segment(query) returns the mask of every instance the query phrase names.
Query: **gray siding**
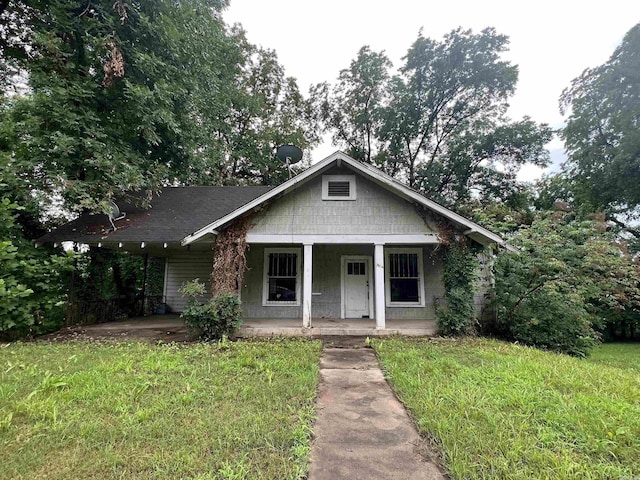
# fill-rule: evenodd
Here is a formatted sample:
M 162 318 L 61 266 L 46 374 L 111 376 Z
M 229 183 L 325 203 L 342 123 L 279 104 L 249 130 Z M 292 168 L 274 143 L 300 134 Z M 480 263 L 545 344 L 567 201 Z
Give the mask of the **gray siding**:
M 361 255 L 373 257 L 373 245 L 313 245 L 313 292 L 317 294 L 312 296 L 312 314 L 314 318 L 341 318 L 341 256 L 346 255 Z M 244 316 L 248 318 L 302 318 L 302 306 L 262 306 L 263 289 L 264 249 L 274 246 L 251 245 L 247 257 L 249 269 L 245 276 L 245 282 L 241 294 Z M 386 315 L 387 319 L 420 319 L 435 320 L 434 303 L 436 299 L 442 297 L 444 293 L 442 282 L 442 250 L 427 246 L 423 250 L 425 297 L 425 307 L 386 307 Z M 370 293 L 373 295 L 373 285 Z
M 213 252 L 209 250 L 205 251 L 186 251 L 173 253 L 167 258 L 165 266 L 165 278 L 164 293 L 165 301 L 172 312 L 181 312 L 187 302 L 178 291 L 184 283 L 199 278 L 206 286 L 208 292 L 210 289 L 210 277 L 212 269 L 213 257 Z M 206 300 L 206 295 L 202 300 Z
M 437 232 L 435 224 L 431 218 L 427 219 L 428 223 L 417 213 L 413 205 L 356 173 L 356 200 L 322 200 L 322 174 L 298 189 L 277 200 L 263 211 L 253 217 L 250 233 L 255 234 L 418 234 Z M 353 174 L 349 169 L 333 169 L 325 174 Z

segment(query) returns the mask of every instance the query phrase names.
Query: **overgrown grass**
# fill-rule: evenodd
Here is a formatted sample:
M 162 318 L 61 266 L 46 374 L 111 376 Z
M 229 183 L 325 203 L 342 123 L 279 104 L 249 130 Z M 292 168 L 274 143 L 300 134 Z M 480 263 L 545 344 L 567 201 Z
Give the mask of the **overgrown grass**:
M 588 360 L 593 362 L 630 370 L 634 371 L 640 376 L 640 343 L 608 343 L 600 345 L 593 349 Z
M 596 352 L 596 361 L 584 360 L 496 341 L 473 339 L 459 341 L 390 339 L 372 342 L 384 369 L 398 395 L 410 410 L 422 435 L 433 440 L 440 450 L 445 468 L 453 479 L 618 479 L 640 474 L 640 377 L 637 370 L 609 366 L 598 360 L 598 356 L 613 355 L 614 349 Z
M 307 471 L 310 436 L 321 346 L 319 342 L 299 341 L 272 341 L 225 344 L 155 345 L 131 343 L 12 344 L 0 346 L 0 479 L 130 478 L 141 479 L 285 479 L 304 478 Z

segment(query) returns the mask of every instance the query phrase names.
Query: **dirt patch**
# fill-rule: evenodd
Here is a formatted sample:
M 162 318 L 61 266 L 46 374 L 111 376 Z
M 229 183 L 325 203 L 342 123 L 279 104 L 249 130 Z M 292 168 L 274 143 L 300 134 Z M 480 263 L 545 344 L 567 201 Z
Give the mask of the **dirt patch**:
M 160 342 L 185 342 L 190 340 L 185 326 L 182 320 L 176 316 L 153 316 L 140 319 L 132 319 L 120 322 L 111 322 L 93 325 L 81 325 L 65 327 L 59 331 L 38 337 L 36 340 L 53 341 L 94 340 L 103 340 L 116 339 L 121 340 L 144 341 L 153 343 Z

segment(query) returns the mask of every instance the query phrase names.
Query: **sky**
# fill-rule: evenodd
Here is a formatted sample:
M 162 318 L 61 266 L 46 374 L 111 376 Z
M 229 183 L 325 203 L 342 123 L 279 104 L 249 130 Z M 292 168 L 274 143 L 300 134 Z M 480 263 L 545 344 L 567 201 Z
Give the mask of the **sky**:
M 347 68 L 362 46 L 368 45 L 375 51 L 384 50 L 396 68 L 401 65 L 403 57 L 422 29 L 424 36 L 440 40 L 445 33 L 460 27 L 478 32 L 486 27 L 493 27 L 510 38 L 509 50 L 502 57 L 519 66 L 519 81 L 508 112 L 511 118 L 518 119 L 525 115 L 556 128 L 563 126 L 563 118 L 559 111 L 558 100 L 563 90 L 587 68 L 600 65 L 608 59 L 627 31 L 640 21 L 640 0 L 581 1 L 577 0 L 541 0 L 535 1 L 465 0 L 423 1 L 409 0 L 325 0 L 321 1 L 289 0 L 231 0 L 231 5 L 222 16 L 228 24 L 241 23 L 251 42 L 276 51 L 287 76 L 295 77 L 302 93 L 308 93 L 309 86 L 323 81 L 334 82 L 342 69 Z M 312 162 L 319 161 L 337 149 L 327 135 L 324 143 L 311 152 Z M 565 158 L 561 140 L 557 138 L 548 145 L 555 168 Z M 544 172 L 536 166 L 525 166 L 518 177 L 523 180 L 533 180 Z

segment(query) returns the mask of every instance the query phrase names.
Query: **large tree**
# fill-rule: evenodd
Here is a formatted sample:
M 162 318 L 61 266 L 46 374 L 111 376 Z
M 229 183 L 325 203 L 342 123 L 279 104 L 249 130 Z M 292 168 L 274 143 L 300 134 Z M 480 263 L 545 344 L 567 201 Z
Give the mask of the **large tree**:
M 509 96 L 513 94 L 517 78 L 517 67 L 499 58 L 508 45 L 508 38 L 489 28 L 479 33 L 460 29 L 454 30 L 438 41 L 420 35 L 409 49 L 398 74 L 393 76 L 389 74 L 390 63 L 384 54 L 372 52 L 365 46 L 347 70 L 342 72 L 335 87 L 320 85 L 313 91 L 320 106 L 318 110 L 327 127 L 334 132 L 334 142 L 364 161 L 373 163 L 432 198 L 452 206 L 467 201 L 473 194 L 488 199 L 500 199 L 518 192 L 516 173 L 523 164 L 528 162 L 543 166 L 549 161 L 544 145 L 552 135 L 549 128 L 525 118 L 518 122 L 512 122 L 505 116 Z
M 626 218 L 638 213 L 640 205 L 640 106 L 640 22 L 630 30 L 608 61 L 598 67 L 586 69 L 563 93 L 560 101 L 562 111 L 569 114 L 563 133 L 568 159 L 564 166 L 564 173 L 568 181 L 573 199 L 586 211 L 605 211 L 609 219 L 617 222 L 640 239 L 640 229 L 625 226 Z
M 313 144 L 313 129 L 303 129 L 305 103 L 293 80 L 285 77 L 274 53 L 261 50 L 247 43 L 241 30 L 227 28 L 220 16 L 226 0 L 145 1 L 103 0 L 9 0 L 0 13 L 2 24 L 0 36 L 4 48 L 0 56 L 3 79 L 2 112 L 0 146 L 4 146 L 2 172 L 20 172 L 27 192 L 41 192 L 45 201 L 61 197 L 65 206 L 75 211 L 105 209 L 106 200 L 130 190 L 153 191 L 166 184 L 274 183 L 287 174 L 273 156 L 277 143 L 297 143 L 304 147 Z M 17 80 L 26 84 L 21 96 L 10 92 Z

